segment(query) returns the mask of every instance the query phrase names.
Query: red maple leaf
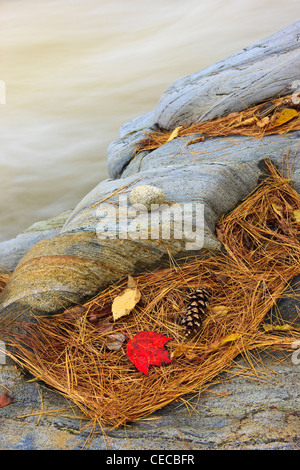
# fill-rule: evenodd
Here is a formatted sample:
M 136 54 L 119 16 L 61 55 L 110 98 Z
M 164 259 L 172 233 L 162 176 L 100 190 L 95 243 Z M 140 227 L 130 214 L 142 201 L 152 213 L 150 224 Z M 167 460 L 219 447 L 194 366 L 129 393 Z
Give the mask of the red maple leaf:
M 14 400 L 13 398 L 9 397 L 7 391 L 4 391 L 0 396 L 0 408 L 8 405 L 12 403 Z
M 131 362 L 135 365 L 138 370 L 148 376 L 149 365 L 158 365 L 170 363 L 172 362 L 167 351 L 164 347 L 165 343 L 172 339 L 158 333 L 150 331 L 142 331 L 132 338 L 129 341 L 127 345 L 127 354 Z

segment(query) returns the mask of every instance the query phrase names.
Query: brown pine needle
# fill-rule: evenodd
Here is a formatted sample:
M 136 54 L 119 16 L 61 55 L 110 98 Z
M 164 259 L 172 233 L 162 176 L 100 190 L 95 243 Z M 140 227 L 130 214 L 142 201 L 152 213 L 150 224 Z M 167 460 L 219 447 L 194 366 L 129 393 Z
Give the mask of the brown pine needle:
M 146 135 L 143 140 L 138 143 L 135 154 L 142 151 L 153 150 L 176 138 L 194 136 L 187 144 L 187 146 L 204 141 L 208 138 L 240 135 L 258 138 L 273 134 L 284 134 L 288 132 L 300 129 L 300 115 L 294 108 L 291 95 L 280 98 L 274 99 L 268 109 L 268 103 L 260 104 L 236 113 L 232 113 L 226 116 L 208 121 L 181 126 L 172 131 L 160 130 L 153 131 Z M 282 110 L 282 106 L 291 113 L 290 119 L 281 123 L 277 120 Z M 196 134 L 200 136 L 195 138 Z
M 111 306 L 113 299 L 127 286 L 127 279 L 117 285 L 113 285 L 85 304 L 85 311 L 74 317 L 65 313 L 40 320 L 37 324 L 26 324 L 26 334 L 10 332 L 10 340 L 13 351 L 11 355 L 15 362 L 74 402 L 93 426 L 97 423 L 103 430 L 107 425 L 114 429 L 133 421 L 148 417 L 155 411 L 191 393 L 205 390 L 220 373 L 229 370 L 238 355 L 243 354 L 249 364 L 244 373 L 258 379 L 256 369 L 258 363 L 254 361 L 251 351 L 261 348 L 290 349 L 293 341 L 300 338 L 300 329 L 295 327 L 280 331 L 274 327 L 284 323 L 278 318 L 272 318 L 273 328 L 266 331 L 263 326 L 267 314 L 281 296 L 291 280 L 300 274 L 300 225 L 294 217 L 294 212 L 300 210 L 300 196 L 292 187 L 289 180 L 282 177 L 269 162 L 270 176 L 232 212 L 220 220 L 217 229 L 218 236 L 227 253 L 214 253 L 203 259 L 195 259 L 137 276 L 136 281 L 142 296 L 140 303 L 134 308 L 131 314 L 114 322 L 114 330 L 125 335 L 126 340 L 118 350 L 109 350 L 106 346 L 107 334 L 102 333 L 94 319 L 112 321 Z M 155 331 L 173 339 L 166 345 L 172 358 L 172 364 L 150 368 L 148 376 L 142 375 L 130 362 L 126 354 L 126 341 L 142 330 Z M 209 311 L 202 330 L 192 339 L 186 340 L 178 320 L 185 307 L 189 292 L 203 284 L 211 288 L 213 293 Z

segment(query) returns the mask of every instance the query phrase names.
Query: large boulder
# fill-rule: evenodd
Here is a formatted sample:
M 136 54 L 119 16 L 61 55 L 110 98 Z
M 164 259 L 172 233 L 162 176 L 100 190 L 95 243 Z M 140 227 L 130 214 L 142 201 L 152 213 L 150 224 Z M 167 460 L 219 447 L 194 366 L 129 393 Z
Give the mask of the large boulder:
M 220 245 L 215 235 L 215 225 L 221 215 L 231 210 L 255 188 L 265 170 L 264 159 L 269 158 L 283 170 L 285 154 L 294 156 L 289 176 L 294 180 L 296 189 L 300 192 L 299 131 L 259 139 L 244 137 L 221 137 L 188 145 L 189 138 L 174 139 L 151 152 L 147 151 L 135 155 L 136 146 L 155 124 L 170 130 L 190 122 L 197 122 L 218 117 L 295 91 L 295 83 L 300 75 L 299 46 L 300 21 L 284 30 L 251 46 L 207 69 L 178 81 L 164 93 L 156 109 L 121 127 L 119 138 L 108 147 L 108 165 L 111 179 L 99 183 L 74 209 L 55 224 L 40 225 L 11 241 L 0 244 L 0 264 L 14 270 L 9 282 L 0 296 L 1 315 L 28 319 L 30 310 L 36 313 L 53 313 L 64 307 L 92 296 L 108 284 L 127 274 L 151 268 L 162 262 L 165 256 L 190 256 L 191 250 L 186 249 L 187 238 L 167 240 L 163 243 L 155 239 L 105 239 L 99 227 L 102 211 L 113 215 L 121 194 L 126 195 L 137 185 L 153 185 L 163 190 L 167 201 L 172 204 L 204 204 L 204 237 L 201 246 L 193 250 L 200 257 L 206 248 L 219 251 Z M 143 421 L 133 424 L 130 428 L 109 433 L 107 438 L 96 434 L 90 444 L 91 449 L 104 449 L 107 445 L 114 449 L 175 449 L 179 450 L 216 449 L 299 449 L 299 419 L 300 407 L 298 389 L 299 365 L 297 360 L 288 359 L 286 363 L 273 357 L 263 359 L 261 376 L 238 376 L 243 360 L 238 361 L 228 383 L 223 375 L 210 388 L 211 395 L 202 396 L 197 404 L 191 400 L 192 412 L 184 406 L 175 404 L 157 413 L 155 421 Z M 1 365 L 1 385 L 15 397 L 14 403 L 1 409 L 1 428 L 0 449 L 77 449 L 89 441 L 87 431 L 80 431 L 80 423 L 74 416 L 78 411 L 54 392 L 37 383 L 27 383 L 8 361 Z M 297 315 L 297 305 L 287 306 L 288 314 Z M 58 417 L 54 410 L 68 408 Z
M 21 315 L 27 319 L 29 311 L 37 313 L 54 313 L 60 309 L 87 299 L 112 282 L 138 270 L 151 269 L 170 255 L 176 258 L 191 255 L 190 240 L 185 233 L 180 240 L 172 236 L 167 240 L 136 238 L 136 229 L 129 230 L 128 237 L 108 238 L 99 225 L 104 214 L 114 217 L 121 193 L 126 196 L 131 189 L 138 185 L 153 185 L 163 190 L 167 201 L 174 205 L 199 204 L 204 205 L 203 239 L 194 250 L 199 257 L 207 249 L 219 249 L 220 245 L 215 236 L 215 224 L 221 215 L 231 210 L 255 188 L 263 170 L 263 160 L 269 156 L 281 169 L 284 155 L 296 155 L 291 170 L 291 177 L 296 181 L 296 188 L 300 189 L 300 161 L 297 155 L 299 146 L 298 131 L 282 135 L 273 135 L 261 139 L 245 137 L 220 137 L 186 146 L 189 140 L 183 138 L 171 140 L 154 151 L 135 154 L 136 146 L 150 129 L 153 123 L 168 128 L 212 118 L 256 104 L 264 100 L 291 93 L 295 88 L 299 74 L 299 40 L 300 21 L 284 30 L 246 49 L 203 71 L 181 80 L 169 88 L 163 95 L 156 109 L 123 128 L 121 132 L 122 136 L 110 145 L 108 151 L 108 163 L 111 180 L 102 181 L 75 207 L 59 232 L 35 244 L 20 260 L 7 286 L 0 296 L 0 313 L 11 320 Z M 143 224 L 151 225 L 146 211 L 140 218 Z M 116 230 L 122 230 L 121 222 L 117 220 Z

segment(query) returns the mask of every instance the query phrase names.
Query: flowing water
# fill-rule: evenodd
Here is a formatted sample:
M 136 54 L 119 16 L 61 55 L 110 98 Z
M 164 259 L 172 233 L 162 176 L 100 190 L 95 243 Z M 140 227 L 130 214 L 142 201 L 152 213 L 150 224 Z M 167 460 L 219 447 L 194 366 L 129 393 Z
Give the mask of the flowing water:
M 200 70 L 249 45 L 274 33 L 298 20 L 300 11 L 299 0 L 120 0 L 0 0 L 1 59 L 0 78 L 0 241 L 14 236 L 34 222 L 54 216 L 75 206 L 85 194 L 99 182 L 108 177 L 106 165 L 106 150 L 109 143 L 118 137 L 119 127 L 124 123 L 154 108 L 164 90 L 176 80 Z

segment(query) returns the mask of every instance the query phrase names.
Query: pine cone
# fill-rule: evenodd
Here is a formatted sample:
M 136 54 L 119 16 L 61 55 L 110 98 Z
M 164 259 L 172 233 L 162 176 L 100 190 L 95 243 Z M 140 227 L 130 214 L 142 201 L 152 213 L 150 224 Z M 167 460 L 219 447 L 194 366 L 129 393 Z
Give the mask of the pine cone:
M 211 296 L 211 291 L 207 287 L 203 286 L 192 292 L 189 296 L 189 300 L 188 304 L 186 308 L 185 317 L 181 320 L 181 324 L 186 328 L 185 336 L 187 337 L 191 336 L 199 330 L 202 324 L 202 320 L 207 308 L 209 300 Z

